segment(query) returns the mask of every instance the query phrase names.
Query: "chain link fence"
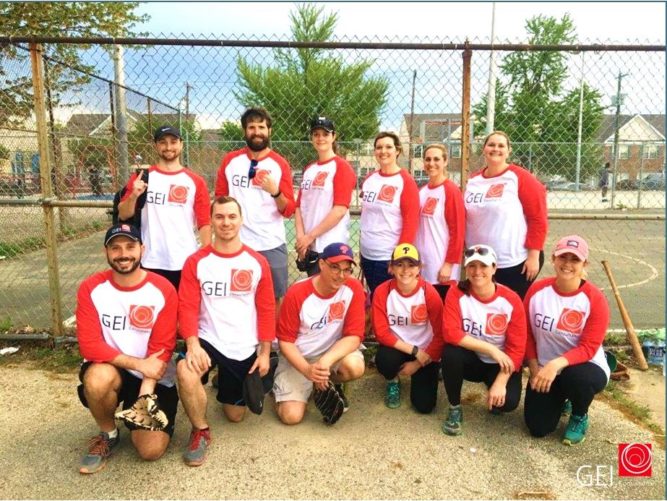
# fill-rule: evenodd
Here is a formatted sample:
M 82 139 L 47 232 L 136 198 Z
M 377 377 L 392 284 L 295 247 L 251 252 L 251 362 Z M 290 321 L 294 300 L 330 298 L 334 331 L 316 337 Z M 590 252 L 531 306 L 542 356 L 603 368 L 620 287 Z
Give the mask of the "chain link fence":
M 77 47 L 78 62 L 58 60 L 48 43 L 39 55 L 43 70 L 45 144 L 42 150 L 33 99 L 33 71 L 27 41 L 4 45 L 0 73 L 0 244 L 0 330 L 29 326 L 61 334 L 59 323 L 72 317 L 78 283 L 89 274 L 107 266 L 102 251 L 102 235 L 110 223 L 111 199 L 135 167 L 155 162 L 151 131 L 164 124 L 179 126 L 184 136 L 183 162 L 205 177 L 212 193 L 216 173 L 224 153 L 244 146 L 239 117 L 249 103 L 264 105 L 274 118 L 272 147 L 291 162 L 296 194 L 304 166 L 317 157 L 308 140 L 308 120 L 317 114 L 325 114 L 337 122 L 340 152 L 354 167 L 360 180 L 375 167 L 372 139 L 379 129 L 398 132 L 404 151 L 399 159 L 421 186 L 427 179 L 421 159 L 425 144 L 442 141 L 450 149 L 449 176 L 457 181 L 484 166 L 480 148 L 486 134 L 490 74 L 495 75 L 494 128 L 507 131 L 512 139 L 512 160 L 530 169 L 547 187 L 550 222 L 547 249 L 562 235 L 576 231 L 588 238 L 592 248 L 591 281 L 605 288 L 611 305 L 614 301 L 599 260 L 609 261 L 636 327 L 664 326 L 664 281 L 665 47 L 641 46 L 574 46 L 558 50 L 506 44 L 452 44 L 404 44 L 388 41 L 351 41 L 290 47 L 288 42 L 265 40 L 210 41 L 197 39 L 124 40 L 121 47 L 83 39 Z M 599 184 L 604 163 L 610 163 L 608 193 L 603 198 Z M 358 248 L 358 218 L 353 218 L 352 245 Z M 293 220 L 287 221 L 290 250 L 295 237 Z M 623 326 L 613 307 L 612 328 Z M 290 255 L 291 279 L 300 276 Z M 355 193 L 351 209 L 358 215 L 358 197 Z M 470 158 L 465 158 L 465 142 L 470 145 Z M 465 56 L 470 57 L 469 71 L 462 62 Z M 548 263 L 541 275 L 552 272 Z

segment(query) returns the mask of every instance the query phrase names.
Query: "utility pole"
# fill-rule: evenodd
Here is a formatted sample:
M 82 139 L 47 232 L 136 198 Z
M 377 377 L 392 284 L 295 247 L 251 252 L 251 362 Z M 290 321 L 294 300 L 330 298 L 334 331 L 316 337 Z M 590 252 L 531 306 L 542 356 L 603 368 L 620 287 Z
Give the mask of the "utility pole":
M 490 53 L 489 74 L 487 101 L 486 133 L 488 136 L 494 130 L 495 114 L 495 95 L 496 87 L 495 64 L 495 51 L 492 49 Z M 493 46 L 495 39 L 495 13 L 496 3 L 493 1 L 492 8 L 491 41 L 491 45 Z
M 127 179 L 129 176 L 128 145 L 127 114 L 125 94 L 123 46 L 119 45 L 114 45 L 114 77 L 116 85 L 115 95 L 116 126 L 118 131 L 117 144 L 117 155 L 120 179 Z
M 623 99 L 623 95 L 621 94 L 622 78 L 630 74 L 621 74 L 620 70 L 617 79 L 617 92 L 612 103 L 616 108 L 614 126 L 613 159 L 611 192 L 611 207 L 614 208 L 615 194 L 615 187 L 617 174 L 619 150 L 619 132 L 620 110 Z
M 414 175 L 412 164 L 413 162 L 412 141 L 413 136 L 414 116 L 414 106 L 415 94 L 416 78 L 417 74 L 416 70 L 413 70 L 412 93 L 411 101 L 411 105 L 410 120 L 408 130 L 408 170 L 413 177 Z
M 582 139 L 583 117 L 584 80 L 584 56 L 585 52 L 581 51 L 581 70 L 580 87 L 579 104 L 578 127 L 577 143 L 576 162 L 576 177 L 575 181 L 576 191 L 580 191 L 580 181 L 581 161 Z
M 186 81 L 185 106 L 185 121 L 186 125 L 183 129 L 182 134 L 184 134 L 185 143 L 184 148 L 184 163 L 187 167 L 189 164 L 189 146 L 188 127 L 187 125 L 190 118 L 189 114 L 190 98 L 190 90 L 193 87 Z

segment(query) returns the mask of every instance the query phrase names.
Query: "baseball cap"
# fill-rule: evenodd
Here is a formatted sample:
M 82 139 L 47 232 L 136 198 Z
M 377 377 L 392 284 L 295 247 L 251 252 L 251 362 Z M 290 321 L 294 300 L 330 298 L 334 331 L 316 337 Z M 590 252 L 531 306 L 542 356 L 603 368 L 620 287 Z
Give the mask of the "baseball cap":
M 335 126 L 333 121 L 326 117 L 322 116 L 319 116 L 314 118 L 311 122 L 310 127 L 311 132 L 314 130 L 319 128 L 331 133 L 335 132 Z
M 320 255 L 320 258 L 334 263 L 342 261 L 349 261 L 354 263 L 354 255 L 352 250 L 350 246 L 344 243 L 336 242 L 338 243 L 331 243 L 325 247 Z
M 411 261 L 416 264 L 420 264 L 421 262 L 419 253 L 415 246 L 411 244 L 407 243 L 400 243 L 394 250 L 392 254 L 391 260 L 391 264 L 395 264 L 401 260 L 406 259 Z
M 104 241 L 104 245 L 107 246 L 112 239 L 118 236 L 126 236 L 137 242 L 142 243 L 141 234 L 139 230 L 135 226 L 125 223 L 120 223 L 115 225 L 108 229 L 106 233 Z
M 165 125 L 160 127 L 155 130 L 154 137 L 154 141 L 156 142 L 163 138 L 166 135 L 171 135 L 178 139 L 181 139 L 181 135 L 179 129 L 175 127 Z
M 476 245 L 469 248 L 464 251 L 464 267 L 475 261 L 478 261 L 488 266 L 496 265 L 497 259 L 495 252 L 492 247 L 485 245 Z
M 553 253 L 554 256 L 559 256 L 566 253 L 571 253 L 577 256 L 580 260 L 585 261 L 588 259 L 589 249 L 587 242 L 581 237 L 577 235 L 570 235 L 561 238 L 557 243 Z

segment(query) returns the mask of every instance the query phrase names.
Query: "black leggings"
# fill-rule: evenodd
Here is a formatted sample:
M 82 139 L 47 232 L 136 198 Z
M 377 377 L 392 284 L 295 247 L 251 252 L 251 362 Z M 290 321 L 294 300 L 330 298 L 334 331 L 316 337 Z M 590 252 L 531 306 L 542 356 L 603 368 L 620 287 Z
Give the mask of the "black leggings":
M 537 437 L 543 437 L 554 431 L 558 425 L 565 400 L 570 400 L 572 407 L 572 414 L 579 416 L 585 415 L 595 395 L 604 389 L 607 383 L 607 376 L 601 368 L 591 362 L 566 367 L 554 380 L 548 393 L 540 393 L 532 390 L 529 382 L 526 388 L 526 394 L 524 406 L 524 420 L 532 436 Z
M 507 268 L 498 268 L 495 274 L 495 278 L 497 282 L 508 287 L 514 291 L 523 299 L 528 289 L 534 280 L 527 280 L 525 274 L 521 273 L 525 261 L 515 266 Z M 544 263 L 544 252 L 540 250 L 539 261 L 538 275 Z
M 420 413 L 431 413 L 435 407 L 437 398 L 438 372 L 438 363 L 431 363 L 417 370 L 411 377 L 410 398 L 413 407 Z M 387 380 L 395 379 L 403 363 L 415 360 L 414 356 L 402 352 L 394 348 L 379 344 L 377 353 L 375 357 L 375 363 L 378 370 Z
M 450 344 L 446 344 L 443 353 L 442 361 L 443 381 L 450 405 L 460 405 L 461 391 L 464 379 L 473 382 L 483 382 L 488 389 L 495 380 L 500 370 L 499 364 L 483 362 L 474 351 Z M 507 382 L 505 404 L 499 410 L 505 412 L 513 411 L 518 406 L 521 396 L 521 371 L 512 374 Z

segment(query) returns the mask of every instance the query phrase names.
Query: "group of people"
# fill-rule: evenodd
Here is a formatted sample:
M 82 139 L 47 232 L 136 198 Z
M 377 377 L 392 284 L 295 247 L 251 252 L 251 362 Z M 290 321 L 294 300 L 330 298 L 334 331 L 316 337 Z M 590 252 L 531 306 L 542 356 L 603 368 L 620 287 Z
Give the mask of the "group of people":
M 588 424 L 587 411 L 595 394 L 605 386 L 610 374 L 601 347 L 610 314 L 603 294 L 584 277 L 589 255 L 586 241 L 575 235 L 560 239 L 551 257 L 556 276 L 533 283 L 543 264 L 547 229 L 546 196 L 543 186 L 528 171 L 507 161 L 512 149 L 507 134 L 497 131 L 487 137 L 482 150 L 486 165 L 468 181 L 464 193 L 447 176 L 448 149 L 440 143 L 425 147 L 423 156 L 429 182 L 419 189 L 411 175 L 397 164 L 402 144 L 393 132 L 380 132 L 373 143 L 378 167 L 361 182 L 360 265 L 366 284 L 354 277 L 356 261 L 349 237 L 349 208 L 357 183 L 355 171 L 337 152 L 337 132 L 333 120 L 320 115 L 310 122 L 310 137 L 318 159 L 307 165 L 295 200 L 290 164 L 270 147 L 272 119 L 263 108 L 248 108 L 241 119 L 247 147 L 226 154 L 218 171 L 212 204 L 204 179 L 179 163 L 183 143 L 178 129 L 167 126 L 155 130 L 156 165 L 131 175 L 117 208 L 121 222 L 108 229 L 103 243 L 110 269 L 90 276 L 80 286 L 77 298 L 77 334 L 83 359 L 78 394 L 100 428 L 82 459 L 80 473 L 95 473 L 102 468 L 121 437 L 113 416 L 118 406 L 129 410 L 142 396 L 151 395 L 165 414 L 168 425 L 158 431 L 130 426 L 132 442 L 142 458 L 153 461 L 163 455 L 172 435 L 179 400 L 193 428 L 183 459 L 190 467 L 204 464 L 212 438 L 206 414 L 207 394 L 204 387 L 213 368 L 217 367 L 217 398 L 228 421 L 241 422 L 251 404 L 245 385 L 251 377 L 261 381 L 261 395 L 272 390 L 278 419 L 291 426 L 303 420 L 311 394 L 324 422 L 332 426 L 349 407 L 344 384 L 361 377 L 366 369 L 362 352 L 368 309 L 378 346 L 374 362 L 386 381 L 385 403 L 390 409 L 400 406 L 400 377 L 410 377 L 410 401 L 416 412 L 429 413 L 435 409 L 440 368 L 450 408 L 441 428 L 450 436 L 462 433 L 461 387 L 464 380 L 486 383 L 488 410 L 496 415 L 516 409 L 521 397 L 521 369 L 525 362 L 530 372 L 524 407 L 525 421 L 532 436 L 543 436 L 555 431 L 564 408 L 571 404 L 571 416 L 562 441 L 571 444 L 583 442 Z M 289 286 L 287 241 L 283 219 L 295 215 L 297 267 L 309 276 Z M 177 337 L 184 339 L 185 352 L 174 355 Z M 122 221 L 139 221 L 139 227 Z

